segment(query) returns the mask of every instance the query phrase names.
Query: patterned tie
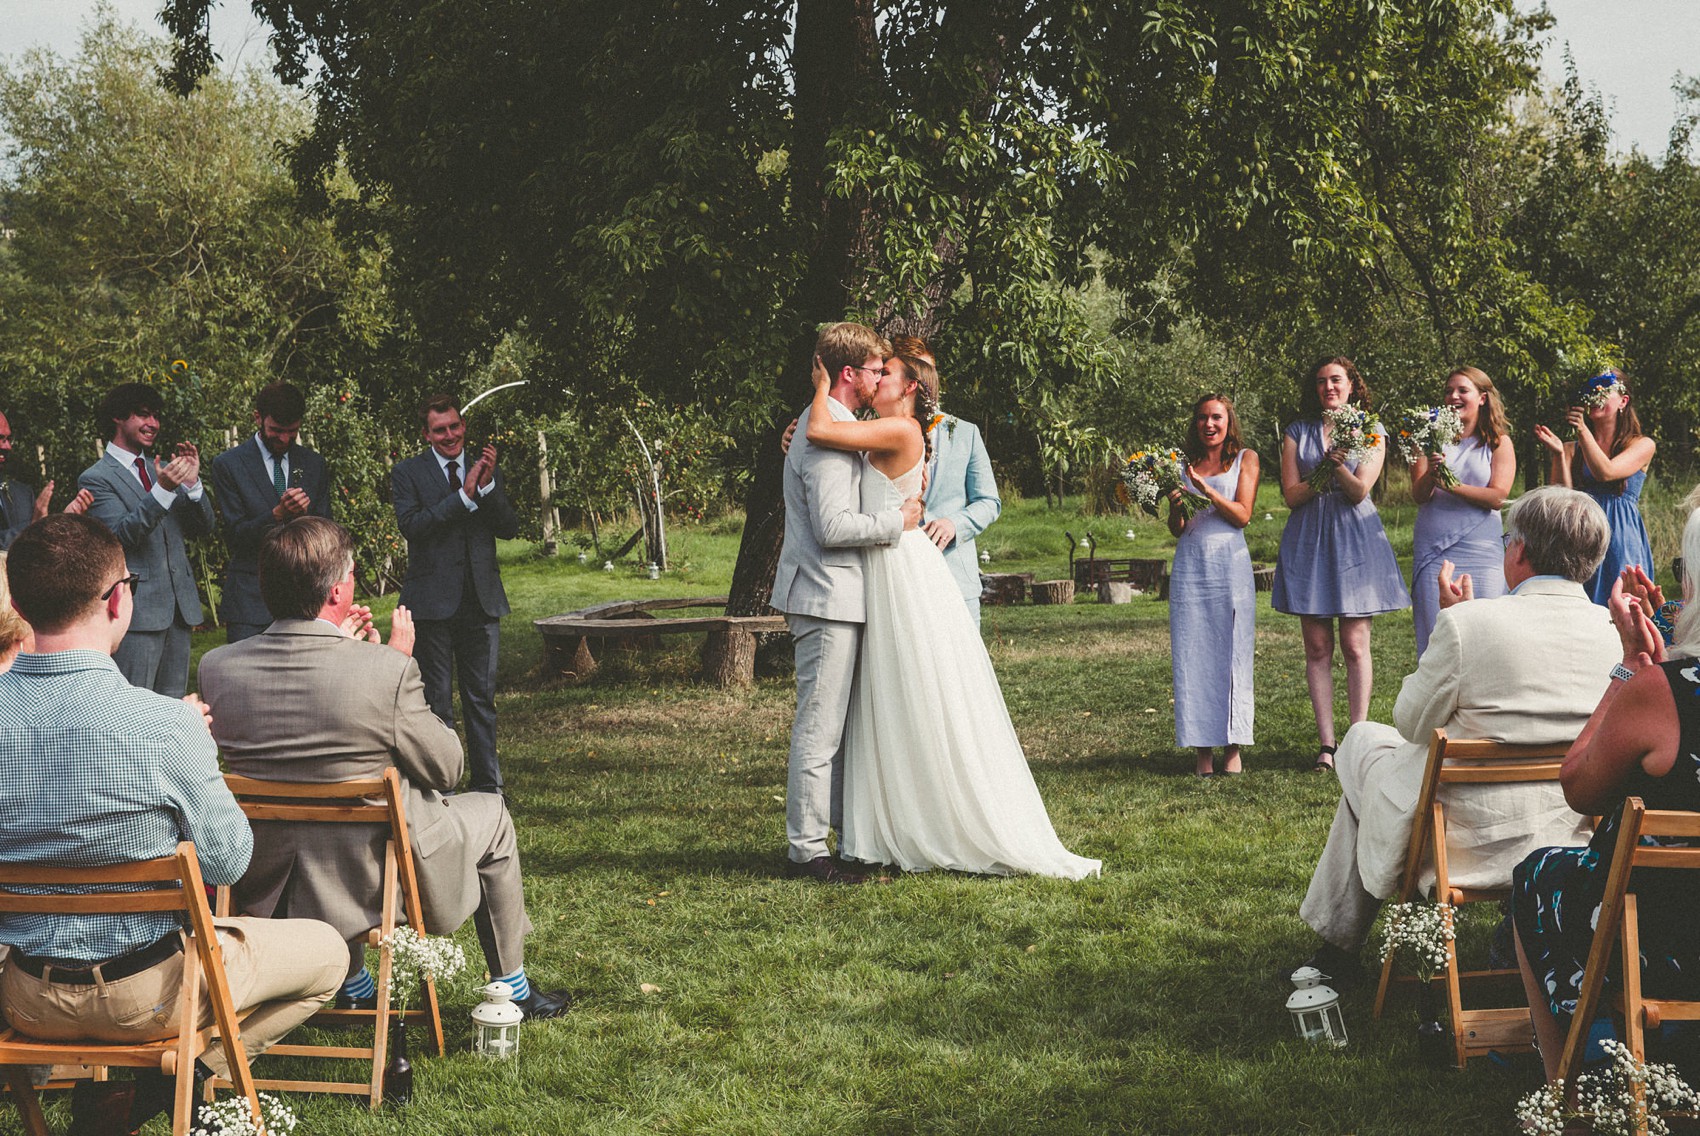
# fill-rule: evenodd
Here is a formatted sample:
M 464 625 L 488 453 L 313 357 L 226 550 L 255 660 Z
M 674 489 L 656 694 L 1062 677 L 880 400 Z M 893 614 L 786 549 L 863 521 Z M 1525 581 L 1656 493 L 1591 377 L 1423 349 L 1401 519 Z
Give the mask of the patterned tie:
M 144 457 L 139 456 L 134 459 L 134 464 L 144 490 L 150 492 L 153 487 L 153 481 L 147 469 L 147 463 Z
M 446 464 L 447 475 L 451 493 L 458 492 L 462 486 L 462 482 L 457 471 L 457 461 L 451 460 Z
M 273 455 L 273 472 L 272 481 L 280 499 L 286 489 L 286 481 L 283 466 L 283 457 L 279 455 Z

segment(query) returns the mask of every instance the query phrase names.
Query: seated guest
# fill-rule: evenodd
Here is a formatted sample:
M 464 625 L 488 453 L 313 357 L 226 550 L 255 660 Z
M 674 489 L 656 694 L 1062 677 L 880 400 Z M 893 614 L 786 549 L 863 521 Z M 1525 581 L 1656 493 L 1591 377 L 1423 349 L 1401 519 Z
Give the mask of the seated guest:
M 501 794 L 442 795 L 461 778 L 464 754 L 456 734 L 431 712 L 419 668 L 410 656 L 414 628 L 406 608 L 396 608 L 389 647 L 381 646 L 367 610 L 354 604 L 353 541 L 345 529 L 330 520 L 308 516 L 280 523 L 263 540 L 259 562 L 260 591 L 274 622 L 261 634 L 207 653 L 199 670 L 201 690 L 213 712 L 213 732 L 233 773 L 268 780 L 319 783 L 375 778 L 394 765 L 407 785 L 407 814 L 428 934 L 450 935 L 472 916 L 492 976 L 515 988 L 515 1002 L 531 1019 L 557 1016 L 569 1008 L 570 995 L 531 989 L 523 964 L 523 941 L 532 928 L 525 909 L 514 827 Z M 311 916 L 333 924 L 347 942 L 347 974 L 339 1004 L 370 1005 L 374 983 L 362 964 L 365 934 L 380 922 L 381 870 L 386 829 L 357 825 L 322 825 L 269 822 L 258 830 L 254 860 L 234 891 L 237 903 L 249 914 Z
M 1692 512 L 1682 534 L 1684 607 L 1669 651 L 1639 601 L 1618 587 L 1608 606 L 1621 638 L 1622 662 L 1584 729 L 1569 750 L 1560 778 L 1567 802 L 1580 812 L 1602 815 L 1602 822 L 1588 848 L 1547 848 L 1534 852 L 1515 869 L 1512 905 L 1520 965 L 1548 1081 L 1558 1077 L 1565 1032 L 1577 1001 L 1599 909 L 1613 861 L 1622 804 L 1628 796 L 1639 796 L 1649 809 L 1700 811 L 1700 669 L 1691 661 L 1700 656 L 1700 609 L 1691 602 L 1700 584 L 1700 512 Z M 1634 883 L 1638 894 L 1642 985 L 1648 996 L 1700 1000 L 1700 924 L 1691 882 L 1681 873 L 1637 873 Z
M 1441 726 L 1451 737 L 1549 745 L 1577 737 L 1621 653 L 1610 620 L 1582 588 L 1603 558 L 1610 536 L 1604 512 L 1588 495 L 1564 487 L 1545 486 L 1526 493 L 1508 509 L 1503 564 L 1509 595 L 1473 600 L 1468 576 L 1452 580 L 1449 562 L 1440 576 L 1440 612 L 1417 670 L 1405 679 L 1395 706 L 1395 726 L 1363 722 L 1349 729 L 1337 756 L 1342 798 L 1299 915 L 1324 941 L 1309 963 L 1348 985 L 1363 973 L 1356 957 L 1383 899 L 1398 889 L 1433 730 Z M 1446 789 L 1451 881 L 1463 887 L 1505 887 L 1516 864 L 1537 847 L 1585 842 L 1584 820 L 1567 808 L 1557 785 L 1476 785 L 1455 796 Z
M 202 706 L 129 685 L 111 657 L 129 629 L 135 583 L 120 543 L 101 523 L 85 516 L 60 514 L 35 521 L 14 540 L 6 564 L 14 605 L 35 631 L 34 653 L 19 656 L 0 680 L 0 764 L 8 773 L 0 807 L 0 859 L 7 862 L 102 865 L 170 856 L 180 841 L 194 841 L 205 881 L 231 884 L 247 868 L 252 848 L 251 828 L 222 780 Z M 0 914 L 0 940 L 12 949 L 0 985 L 4 1016 L 19 1033 L 46 1040 L 144 1041 L 179 1033 L 177 985 L 181 975 L 182 927 L 173 912 L 105 915 Z M 263 1051 L 332 998 L 343 976 L 345 948 L 334 930 L 321 922 L 235 918 L 214 921 L 237 1012 L 248 1011 L 241 1037 L 250 1055 Z M 77 1087 L 71 1132 L 131 1131 L 171 1102 L 171 1081 L 149 1070 L 133 1084 L 106 1081 Z M 227 1075 L 228 1066 L 216 1043 L 196 1076 Z M 202 993 L 203 1022 L 212 1012 Z

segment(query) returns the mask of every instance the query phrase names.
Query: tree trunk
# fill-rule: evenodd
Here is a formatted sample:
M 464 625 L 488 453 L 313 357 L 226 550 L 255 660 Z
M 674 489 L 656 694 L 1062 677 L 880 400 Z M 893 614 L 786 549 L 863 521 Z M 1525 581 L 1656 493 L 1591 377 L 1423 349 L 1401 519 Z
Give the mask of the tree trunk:
M 756 649 L 756 636 L 751 632 L 739 627 L 733 627 L 723 631 L 715 631 L 708 634 L 702 653 L 703 675 L 706 680 L 717 687 L 726 688 L 748 686 L 753 680 Z

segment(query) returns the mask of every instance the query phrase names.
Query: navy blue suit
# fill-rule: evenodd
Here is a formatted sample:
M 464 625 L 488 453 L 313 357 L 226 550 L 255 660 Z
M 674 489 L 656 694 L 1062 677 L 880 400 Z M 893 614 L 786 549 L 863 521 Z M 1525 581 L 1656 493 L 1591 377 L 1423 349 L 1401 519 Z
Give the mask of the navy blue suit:
M 210 475 L 229 553 L 222 598 L 222 614 L 227 624 L 227 641 L 235 642 L 261 632 L 273 621 L 260 595 L 257 564 L 261 542 L 278 523 L 272 514 L 281 496 L 275 486 L 269 453 L 264 455 L 253 434 L 236 446 L 216 456 L 211 463 Z M 309 498 L 308 514 L 331 519 L 329 478 L 323 458 L 313 451 L 294 443 L 286 452 L 288 487 L 301 488 Z
M 0 480 L 0 551 L 6 551 L 16 537 L 32 521 L 35 493 L 31 487 L 23 483 L 8 478 Z
M 495 539 L 516 537 L 519 523 L 496 474 L 488 493 L 474 497 L 478 508 L 469 510 L 460 492 L 452 490 L 435 451 L 428 449 L 392 469 L 392 501 L 400 531 L 408 542 L 408 566 L 398 602 L 411 610 L 418 631 L 414 653 L 421 669 L 427 701 L 440 719 L 453 725 L 451 669 L 458 675 L 466 732 L 471 791 L 500 791 L 503 783 L 496 753 L 494 696 L 499 640 L 499 619 L 510 611 L 497 566 Z M 461 452 L 459 473 L 477 458 L 469 449 Z

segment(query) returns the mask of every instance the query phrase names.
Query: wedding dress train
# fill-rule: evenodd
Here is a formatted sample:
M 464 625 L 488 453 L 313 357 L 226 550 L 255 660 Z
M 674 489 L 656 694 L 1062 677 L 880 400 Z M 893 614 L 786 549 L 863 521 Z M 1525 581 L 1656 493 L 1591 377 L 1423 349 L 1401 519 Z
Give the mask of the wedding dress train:
M 846 736 L 842 855 L 862 862 L 895 864 L 910 872 L 938 868 L 999 875 L 1026 873 L 1075 879 L 1100 873 L 1101 861 L 1073 855 L 1062 845 L 1051 824 L 1010 719 L 986 649 L 938 547 L 919 529 L 905 532 L 895 546 L 864 549 L 865 628 Z M 869 465 L 862 480 L 862 509 L 868 513 L 896 507 L 921 488 L 921 464 L 894 482 Z

